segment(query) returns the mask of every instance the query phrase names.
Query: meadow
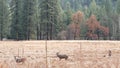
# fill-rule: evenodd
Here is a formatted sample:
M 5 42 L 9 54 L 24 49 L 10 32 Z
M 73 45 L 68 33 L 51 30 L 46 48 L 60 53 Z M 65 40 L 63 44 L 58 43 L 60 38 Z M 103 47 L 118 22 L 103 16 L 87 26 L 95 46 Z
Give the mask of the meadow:
M 84 40 L 78 41 L 64 41 L 66 40 L 61 41 L 57 40 L 59 41 L 0 41 L 0 68 L 120 68 L 120 41 L 82 41 Z M 15 59 L 14 60 L 14 56 L 18 56 L 26 59 L 24 63 L 17 63 Z M 66 60 L 64 59 L 60 60 L 56 55 L 57 52 L 61 53 L 59 54 L 64 54 L 68 56 L 68 59 Z M 111 56 L 109 56 L 109 49 L 111 52 Z

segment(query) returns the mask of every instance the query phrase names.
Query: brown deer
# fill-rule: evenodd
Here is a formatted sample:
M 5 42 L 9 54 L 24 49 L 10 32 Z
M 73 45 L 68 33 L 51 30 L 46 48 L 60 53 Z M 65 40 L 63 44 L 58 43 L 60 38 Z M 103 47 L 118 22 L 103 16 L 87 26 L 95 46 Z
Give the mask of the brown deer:
M 64 54 L 59 54 L 59 52 L 56 53 L 57 56 L 60 60 L 63 59 L 67 60 L 68 58 L 68 56 Z
M 108 56 L 111 56 L 112 54 L 111 50 L 108 51 Z
M 23 64 L 26 60 L 26 58 L 22 58 L 18 56 L 14 56 L 14 58 L 17 64 L 18 63 L 22 63 Z

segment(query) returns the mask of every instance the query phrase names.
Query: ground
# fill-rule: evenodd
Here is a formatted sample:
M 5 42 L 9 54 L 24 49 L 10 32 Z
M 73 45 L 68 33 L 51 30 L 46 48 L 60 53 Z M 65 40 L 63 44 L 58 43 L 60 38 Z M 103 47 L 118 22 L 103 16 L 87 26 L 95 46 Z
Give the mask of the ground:
M 0 68 L 120 68 L 120 41 L 71 41 L 73 40 L 69 41 L 62 40 L 64 41 L 57 40 L 59 41 L 0 41 Z M 25 62 L 23 64 L 15 62 L 14 56 L 19 56 L 23 58 L 26 58 Z M 57 52 L 61 53 L 59 54 L 64 54 L 68 55 L 68 60 L 63 60 L 65 59 L 59 60 L 59 59 L 56 55 Z M 109 49 L 111 52 L 111 56 L 109 56 Z

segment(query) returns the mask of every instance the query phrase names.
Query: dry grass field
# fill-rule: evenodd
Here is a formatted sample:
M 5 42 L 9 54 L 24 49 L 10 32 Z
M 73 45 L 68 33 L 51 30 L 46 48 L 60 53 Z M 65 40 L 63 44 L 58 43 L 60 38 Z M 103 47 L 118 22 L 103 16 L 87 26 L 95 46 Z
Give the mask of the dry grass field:
M 120 68 L 120 41 L 46 41 L 48 42 L 44 41 L 0 41 L 0 68 Z M 19 56 L 25 58 L 26 58 L 25 62 L 21 64 L 22 63 L 16 63 L 14 56 Z M 59 60 L 59 59 L 56 55 L 57 52 L 61 53 L 59 54 L 64 54 L 68 55 L 68 59 L 67 60 L 61 59 L 63 60 Z M 110 49 L 111 51 L 111 56 L 108 55 L 109 51 Z

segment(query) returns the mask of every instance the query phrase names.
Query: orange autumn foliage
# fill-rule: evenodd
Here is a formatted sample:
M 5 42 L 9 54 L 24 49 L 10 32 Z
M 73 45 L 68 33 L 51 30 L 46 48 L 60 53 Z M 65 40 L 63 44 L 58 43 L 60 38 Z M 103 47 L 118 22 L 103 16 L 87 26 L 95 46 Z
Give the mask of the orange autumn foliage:
M 86 26 L 87 24 L 88 30 L 89 30 L 93 32 L 98 28 L 100 27 L 100 24 L 97 20 L 95 16 L 96 15 L 91 15 L 91 16 L 87 21 Z
M 76 12 L 76 13 L 72 15 L 72 22 L 75 23 L 81 23 L 83 19 L 83 15 L 84 16 L 82 12 L 80 11 Z
M 101 26 L 99 22 L 97 20 L 95 15 L 91 15 L 89 19 L 88 19 L 86 24 L 88 28 L 88 31 L 86 35 L 89 39 L 98 39 L 98 35 L 96 34 L 95 33 L 96 29 L 97 30 L 103 31 L 102 32 L 104 36 L 108 36 L 109 34 L 109 28 L 107 27 Z
M 87 34 L 86 34 L 88 38 L 86 39 L 97 40 L 98 39 L 98 35 L 93 33 L 89 31 L 88 30 Z
M 82 22 L 84 14 L 83 16 L 83 13 L 80 11 L 76 12 L 76 13 L 72 15 L 72 23 L 68 25 L 68 28 L 70 36 L 69 37 L 73 36 L 71 37 L 74 37 L 71 39 L 75 38 L 73 39 L 79 38 L 80 34 L 80 23 Z
M 100 28 L 99 29 L 103 32 L 104 36 L 108 36 L 109 34 L 109 28 L 108 27 L 100 26 Z
M 71 23 L 68 27 L 70 30 L 72 34 L 74 34 L 75 37 L 79 37 L 80 31 L 80 25 L 79 24 Z

